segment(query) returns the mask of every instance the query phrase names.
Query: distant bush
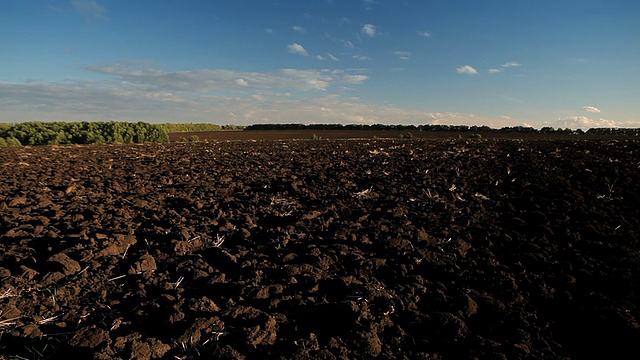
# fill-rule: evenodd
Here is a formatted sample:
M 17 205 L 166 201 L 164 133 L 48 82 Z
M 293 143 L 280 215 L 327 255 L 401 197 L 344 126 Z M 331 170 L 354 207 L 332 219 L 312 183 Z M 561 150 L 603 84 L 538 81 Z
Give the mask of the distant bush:
M 0 128 L 0 138 L 15 139 L 19 144 L 26 145 L 86 144 L 101 143 L 134 143 L 157 142 L 168 142 L 169 138 L 167 132 L 159 126 L 142 122 L 133 123 L 125 122 L 28 122 L 14 124 L 8 127 Z
M 219 131 L 223 129 L 221 125 L 206 123 L 164 123 L 158 125 L 161 127 L 168 133 L 196 132 Z
M 244 130 L 246 126 L 240 125 L 230 124 L 226 124 L 228 125 L 222 125 L 222 130 Z
M 199 137 L 196 135 L 191 135 L 190 137 L 189 135 L 188 141 L 191 142 L 196 142 L 200 141 Z
M 21 146 L 21 144 L 19 140 L 14 138 L 4 138 L 0 137 L 0 147 L 6 147 L 17 146 Z

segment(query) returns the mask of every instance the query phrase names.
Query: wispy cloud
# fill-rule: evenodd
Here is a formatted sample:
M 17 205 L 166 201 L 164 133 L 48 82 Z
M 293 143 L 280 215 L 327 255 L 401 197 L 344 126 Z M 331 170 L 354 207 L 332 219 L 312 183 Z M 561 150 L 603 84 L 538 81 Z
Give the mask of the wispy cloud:
M 474 75 L 478 74 L 478 72 L 476 69 L 469 65 L 464 65 L 466 66 L 461 66 L 456 68 L 456 70 L 459 74 L 463 74 Z
M 366 24 L 362 26 L 361 32 L 364 34 L 370 37 L 375 37 L 377 32 L 376 26 L 372 24 Z
M 502 69 L 494 68 L 492 68 L 487 71 L 490 73 L 498 73 L 502 72 Z
M 501 67 L 507 68 L 510 67 L 518 67 L 522 66 L 522 64 L 518 62 L 514 61 L 511 61 L 501 65 Z
M 431 37 L 431 33 L 430 33 L 426 31 L 418 31 L 417 34 L 422 37 L 428 38 Z
M 108 11 L 106 7 L 100 4 L 95 0 L 72 0 L 71 3 L 74 8 L 80 13 L 84 15 L 89 20 L 108 20 Z
M 376 1 L 374 0 L 363 0 L 363 5 L 366 11 L 367 10 L 371 10 L 376 3 Z
M 342 78 L 343 81 L 347 83 L 354 84 L 361 84 L 368 79 L 369 79 L 369 77 L 365 75 L 344 75 Z
M 339 61 L 339 59 L 337 57 L 330 53 L 327 53 L 327 56 L 334 61 Z
M 308 31 L 303 27 L 299 26 L 293 26 L 293 30 L 296 32 L 303 34 L 304 34 Z
M 412 54 L 411 52 L 401 51 L 396 51 L 392 53 L 397 56 L 399 59 L 404 60 L 409 60 Z
M 602 111 L 598 108 L 594 106 L 583 106 L 583 110 L 584 110 L 591 113 L 601 113 Z
M 239 87 L 263 90 L 268 89 L 284 89 L 304 91 L 313 90 L 326 90 L 331 84 L 359 84 L 365 81 L 368 77 L 354 76 L 352 72 L 340 70 L 314 70 L 283 69 L 272 72 L 246 72 L 222 69 L 208 69 L 188 71 L 168 72 L 153 69 L 143 70 L 134 69 L 118 66 L 103 65 L 90 67 L 86 69 L 94 72 L 113 76 L 115 79 L 104 85 L 112 86 L 117 85 L 124 88 L 143 91 L 194 92 L 205 92 L 221 90 L 232 90 Z
M 360 60 L 371 60 L 371 57 L 367 56 L 359 55 L 353 55 L 352 58 Z
M 517 98 L 509 96 L 504 95 L 502 98 L 511 102 L 514 102 L 520 104 L 524 104 L 525 102 L 524 100 Z
M 269 34 L 273 34 L 274 32 L 274 30 L 270 28 L 265 28 L 264 31 Z
M 298 54 L 304 56 L 309 56 L 309 54 L 307 50 L 301 45 L 297 43 L 293 43 L 287 46 L 290 53 Z
M 313 122 L 318 123 L 445 124 L 492 125 L 492 119 L 473 114 L 429 112 L 403 109 L 398 107 L 367 104 L 355 98 L 345 98 L 337 94 L 325 94 L 308 97 L 294 97 L 287 93 L 257 93 L 250 96 L 214 96 L 203 94 L 189 94 L 159 90 L 148 91 L 135 88 L 126 89 L 109 86 L 101 86 L 92 82 L 81 82 L 73 84 L 56 84 L 46 83 L 12 84 L 0 83 L 0 102 L 3 116 L 14 121 L 27 121 L 42 118 L 70 121 L 120 120 L 126 121 L 173 122 L 199 122 L 212 120 L 221 123 L 234 123 L 239 124 Z M 365 81 L 363 75 L 346 75 L 351 82 Z M 241 83 L 252 83 L 250 78 L 236 78 Z M 202 74 L 195 74 L 194 78 Z

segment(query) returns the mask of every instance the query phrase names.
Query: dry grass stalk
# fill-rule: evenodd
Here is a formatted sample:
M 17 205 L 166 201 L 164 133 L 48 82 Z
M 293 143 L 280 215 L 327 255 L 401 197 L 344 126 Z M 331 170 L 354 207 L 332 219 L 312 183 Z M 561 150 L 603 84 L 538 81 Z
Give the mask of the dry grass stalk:
M 220 247 L 225 240 L 225 236 L 224 235 L 216 234 L 216 238 L 214 241 L 213 246 L 217 248 L 218 247 Z
M 116 280 L 127 276 L 127 274 L 122 275 L 118 276 L 108 279 L 108 281 L 114 281 Z
M 54 320 L 60 317 L 65 314 L 60 314 L 58 315 L 43 319 L 37 322 L 37 324 L 45 324 Z
M 178 288 L 183 281 L 184 279 L 183 275 L 182 277 L 181 275 L 174 285 L 174 290 Z
M 17 324 L 17 320 L 21 318 L 20 316 L 16 317 L 15 317 L 3 320 L 0 320 L 0 328 L 1 328 Z
M 18 295 L 11 289 L 9 289 L 0 294 L 0 299 L 6 299 L 4 298 L 14 297 Z
M 372 191 L 372 186 L 371 188 L 358 192 L 354 193 L 353 196 L 359 199 L 366 198 Z

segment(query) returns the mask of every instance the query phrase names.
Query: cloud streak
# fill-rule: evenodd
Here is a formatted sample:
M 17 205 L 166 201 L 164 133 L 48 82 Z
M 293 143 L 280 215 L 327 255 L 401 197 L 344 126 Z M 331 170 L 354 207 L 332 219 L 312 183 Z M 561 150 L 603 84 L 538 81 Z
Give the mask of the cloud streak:
M 208 69 L 188 71 L 167 72 L 153 69 L 141 70 L 111 65 L 90 66 L 87 69 L 96 73 L 111 75 L 116 78 L 109 83 L 136 89 L 155 91 L 159 90 L 168 91 L 204 92 L 223 90 L 232 90 L 239 87 L 264 90 L 273 89 L 296 90 L 300 91 L 319 90 L 323 91 L 333 84 L 360 84 L 369 78 L 356 77 L 341 70 L 315 70 L 282 69 L 272 72 L 246 72 L 222 69 Z
M 401 51 L 396 51 L 392 53 L 397 56 L 399 59 L 404 60 L 408 60 L 410 59 L 412 54 L 411 52 Z
M 72 0 L 71 3 L 75 10 L 84 15 L 89 20 L 108 20 L 108 11 L 106 7 L 100 4 L 94 0 Z
M 514 61 L 511 61 L 501 65 L 501 67 L 507 68 L 510 67 L 518 67 L 522 66 L 522 64 L 518 62 Z

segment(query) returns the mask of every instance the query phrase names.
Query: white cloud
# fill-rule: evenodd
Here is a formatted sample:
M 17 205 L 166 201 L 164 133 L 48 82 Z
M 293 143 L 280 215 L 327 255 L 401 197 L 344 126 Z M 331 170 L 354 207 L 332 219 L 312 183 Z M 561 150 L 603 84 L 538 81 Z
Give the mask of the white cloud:
M 401 51 L 396 51 L 392 53 L 398 57 L 398 58 L 402 60 L 409 60 L 412 54 L 411 52 Z
M 558 127 L 575 129 L 579 128 L 585 130 L 591 128 L 616 128 L 620 126 L 617 121 L 602 118 L 598 119 L 592 119 L 588 117 L 584 116 L 570 116 L 565 118 L 559 118 L 553 125 L 554 127 Z
M 427 38 L 431 37 L 431 34 L 428 32 L 424 31 L 420 31 L 416 33 L 419 34 L 417 35 Z
M 367 80 L 369 77 L 365 75 L 346 75 L 342 77 L 342 78 L 344 82 L 352 84 L 360 84 Z
M 330 53 L 327 53 L 328 57 L 334 61 L 339 61 L 339 59 Z
M 594 106 L 583 106 L 583 110 L 584 110 L 591 113 L 601 113 L 601 110 L 598 108 Z
M 314 57 L 318 60 L 323 61 L 327 59 L 325 58 L 321 55 L 317 55 Z
M 489 69 L 488 72 L 491 73 L 498 73 L 502 72 L 502 69 L 492 68 L 493 69 Z
M 518 67 L 522 66 L 522 64 L 518 62 L 514 61 L 511 61 L 501 65 L 501 67 L 506 67 L 504 68 L 511 67 Z
M 479 73 L 478 72 L 476 69 L 469 65 L 464 65 L 466 66 L 461 66 L 457 68 L 456 69 L 457 72 L 461 74 L 475 75 Z
M 293 26 L 293 30 L 296 32 L 303 34 L 307 32 L 305 28 L 300 26 Z
M 305 48 L 301 45 L 297 43 L 293 43 L 287 46 L 290 53 L 298 54 L 304 56 L 309 56 L 309 54 Z
M 74 8 L 80 13 L 86 16 L 87 20 L 108 20 L 108 11 L 106 7 L 100 4 L 94 0 L 72 0 L 71 3 Z
M 372 24 L 366 24 L 362 27 L 361 32 L 364 34 L 370 37 L 375 37 L 376 35 L 377 29 L 376 31 L 376 26 Z
M 359 55 L 353 55 L 352 58 L 360 60 L 371 60 L 371 58 L 367 56 Z
M 265 30 L 264 31 L 269 34 L 273 34 L 274 32 L 274 30 L 270 28 L 265 28 Z

